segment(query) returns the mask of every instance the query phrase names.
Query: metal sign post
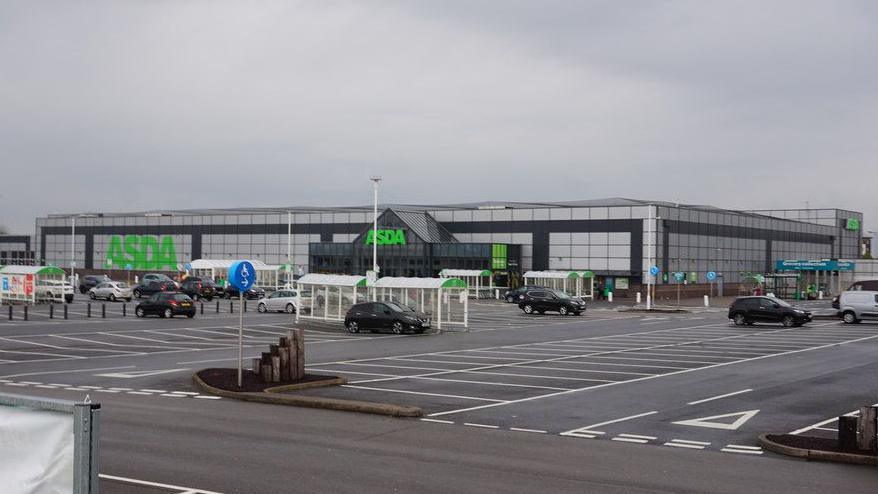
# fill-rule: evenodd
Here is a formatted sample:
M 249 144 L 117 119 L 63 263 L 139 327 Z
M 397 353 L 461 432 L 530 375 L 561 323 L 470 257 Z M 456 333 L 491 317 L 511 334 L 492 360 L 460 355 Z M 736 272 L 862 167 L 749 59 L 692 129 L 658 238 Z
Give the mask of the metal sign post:
M 248 261 L 236 261 L 228 268 L 229 275 L 228 280 L 230 285 L 236 288 L 239 292 L 239 301 L 240 305 L 239 310 L 239 349 L 238 364 L 237 383 L 239 388 L 242 387 L 243 359 L 243 336 L 244 314 L 243 306 L 244 294 L 247 290 L 253 286 L 255 281 L 255 270 L 252 264 Z

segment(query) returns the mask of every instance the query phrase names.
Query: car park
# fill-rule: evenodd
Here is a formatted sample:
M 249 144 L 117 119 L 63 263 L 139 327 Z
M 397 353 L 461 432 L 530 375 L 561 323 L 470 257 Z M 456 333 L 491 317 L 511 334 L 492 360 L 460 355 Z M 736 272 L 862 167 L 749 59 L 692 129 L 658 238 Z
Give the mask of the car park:
M 849 324 L 855 324 L 865 320 L 878 320 L 878 291 L 866 290 L 861 291 L 846 291 L 841 294 L 839 298 L 839 312 L 844 323 Z
M 85 294 L 89 292 L 90 289 L 110 279 L 105 275 L 87 275 L 80 278 L 80 279 L 78 288 L 81 294 Z
M 140 298 L 146 296 L 151 296 L 160 292 L 169 292 L 176 291 L 176 287 L 172 281 L 167 280 L 163 281 L 151 281 L 142 283 L 134 287 L 132 294 L 134 298 Z
M 582 299 L 571 296 L 564 292 L 546 289 L 534 289 L 526 292 L 519 297 L 519 308 L 527 314 L 532 314 L 536 312 L 543 315 L 546 311 L 557 312 L 562 315 L 569 315 L 567 314 L 579 315 L 586 310 L 586 304 Z
M 430 328 L 431 320 L 428 315 L 415 311 L 409 307 L 392 302 L 368 302 L 355 304 L 347 313 L 344 324 L 350 333 L 357 333 L 363 330 L 369 330 L 373 332 L 378 332 L 388 330 L 396 334 L 402 334 L 406 332 L 422 333 Z
M 266 293 L 264 289 L 260 287 L 253 285 L 251 288 L 244 292 L 244 298 L 250 300 L 258 300 L 264 298 Z M 238 289 L 232 286 L 227 286 L 224 291 L 224 296 L 228 299 L 239 298 L 240 293 Z
M 124 282 L 111 281 L 105 281 L 92 288 L 88 292 L 89 298 L 93 300 L 100 299 L 111 301 L 121 300 L 132 301 L 133 293 L 131 287 Z
M 66 281 L 49 279 L 39 281 L 35 288 L 36 299 L 41 301 L 63 303 L 71 303 L 74 299 L 74 289 L 72 285 Z
M 525 285 L 517 288 L 512 289 L 508 290 L 504 293 L 504 298 L 507 303 L 514 303 L 518 301 L 524 294 L 531 290 L 547 290 L 548 287 L 536 285 Z
M 268 312 L 277 312 L 296 313 L 296 301 L 297 295 L 294 290 L 283 289 L 276 291 L 265 297 L 259 299 L 257 308 L 259 312 L 263 313 Z
M 794 307 L 783 300 L 767 296 L 749 296 L 736 299 L 729 307 L 728 316 L 736 326 L 751 325 L 757 322 L 781 323 L 786 327 L 800 326 L 812 320 L 812 315 L 810 311 Z
M 138 304 L 135 310 L 135 315 L 140 318 L 150 315 L 156 315 L 163 318 L 170 318 L 176 315 L 184 315 L 188 318 L 195 317 L 196 309 L 192 300 L 189 296 L 180 292 L 159 292 L 154 294 L 148 299 Z
M 213 280 L 207 277 L 191 277 L 191 276 L 184 279 L 180 284 L 179 291 L 188 295 L 195 301 L 202 299 L 205 299 L 209 301 L 216 297 L 216 285 Z

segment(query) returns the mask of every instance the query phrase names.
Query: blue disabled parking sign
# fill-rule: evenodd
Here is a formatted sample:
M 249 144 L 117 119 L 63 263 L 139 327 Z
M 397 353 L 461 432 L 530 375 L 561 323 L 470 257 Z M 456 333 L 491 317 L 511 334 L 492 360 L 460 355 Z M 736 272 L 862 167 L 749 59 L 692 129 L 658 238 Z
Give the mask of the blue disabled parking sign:
M 236 261 L 229 267 L 229 273 L 228 280 L 231 285 L 242 292 L 246 291 L 254 285 L 256 273 L 252 264 L 248 261 Z
M 714 281 L 717 277 L 717 273 L 713 271 L 710 271 L 706 273 L 706 277 L 708 281 Z
M 650 269 L 650 271 L 649 271 L 651 275 L 656 276 L 660 271 L 659 267 L 657 265 L 653 265 Z

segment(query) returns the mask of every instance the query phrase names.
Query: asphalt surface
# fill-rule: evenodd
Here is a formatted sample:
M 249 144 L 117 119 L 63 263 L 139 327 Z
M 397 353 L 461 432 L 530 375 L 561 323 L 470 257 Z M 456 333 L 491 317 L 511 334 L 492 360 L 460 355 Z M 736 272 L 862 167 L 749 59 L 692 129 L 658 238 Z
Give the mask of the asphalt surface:
M 102 474 L 104 492 L 448 492 L 822 492 L 874 492 L 878 474 L 874 468 L 805 463 L 763 452 L 755 442 L 759 433 L 831 432 L 833 417 L 878 401 L 878 384 L 867 378 L 878 370 L 878 325 L 848 325 L 822 320 L 797 329 L 765 324 L 737 329 L 729 324 L 722 309 L 701 309 L 689 315 L 618 313 L 605 304 L 594 304 L 584 317 L 524 316 L 515 306 L 481 301 L 471 305 L 471 331 L 413 336 L 348 334 L 332 323 L 305 323 L 309 371 L 344 374 L 350 386 L 306 393 L 422 406 L 428 414 L 424 419 L 400 419 L 241 402 L 204 395 L 191 383 L 191 374 L 200 368 L 236 365 L 238 313 L 209 311 L 192 319 L 122 318 L 119 303 L 108 309 L 108 319 L 86 318 L 83 303 L 71 307 L 69 320 L 50 320 L 31 310 L 28 320 L 0 321 L 0 391 L 69 399 L 89 398 L 102 403 Z M 290 315 L 252 313 L 245 313 L 245 357 L 257 356 L 295 324 Z

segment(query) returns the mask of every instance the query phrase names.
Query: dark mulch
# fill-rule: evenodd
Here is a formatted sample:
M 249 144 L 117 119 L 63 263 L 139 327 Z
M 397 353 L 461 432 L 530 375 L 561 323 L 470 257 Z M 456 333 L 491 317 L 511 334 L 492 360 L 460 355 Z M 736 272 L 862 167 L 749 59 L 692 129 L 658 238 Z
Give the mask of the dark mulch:
M 865 451 L 856 449 L 844 449 L 839 447 L 837 439 L 831 438 L 826 438 L 805 436 L 784 434 L 785 435 L 766 435 L 767 439 L 780 444 L 787 446 L 805 449 L 844 453 L 857 454 L 869 456 L 878 456 L 876 452 Z
M 299 384 L 334 379 L 338 376 L 326 375 L 306 374 L 302 380 L 294 381 L 284 381 L 272 383 L 265 383 L 255 374 L 250 370 L 243 370 L 242 377 L 242 387 L 238 387 L 237 382 L 237 368 L 210 368 L 197 372 L 198 377 L 207 384 L 215 388 L 229 391 L 242 392 L 261 392 L 268 388 L 292 384 Z

